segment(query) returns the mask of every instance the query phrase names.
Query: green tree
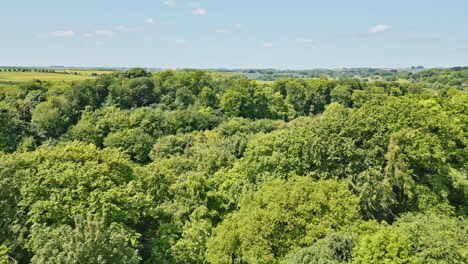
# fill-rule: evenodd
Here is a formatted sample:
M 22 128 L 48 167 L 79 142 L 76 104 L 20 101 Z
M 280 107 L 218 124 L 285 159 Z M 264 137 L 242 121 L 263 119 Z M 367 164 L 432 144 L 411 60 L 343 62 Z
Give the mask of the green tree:
M 95 81 L 90 81 L 86 80 L 88 81 L 83 81 L 72 84 L 71 89 L 69 101 L 74 104 L 76 108 L 82 110 L 86 107 L 90 108 L 95 109 L 99 108 L 104 101 L 108 93 L 107 87 Z
M 32 117 L 32 112 L 33 114 L 34 110 L 38 104 L 45 101 L 46 97 L 45 93 L 41 90 L 35 90 L 28 92 L 28 93 L 23 101 L 22 99 L 20 104 L 19 107 L 21 114 L 21 119 L 30 122 Z
M 127 86 L 132 98 L 132 102 L 138 107 L 145 106 L 158 102 L 157 101 L 156 95 L 154 90 L 155 86 L 153 80 L 149 78 L 140 77 L 142 78 L 135 78 L 129 81 L 126 86 Z
M 124 149 L 135 161 L 143 163 L 147 162 L 149 159 L 149 155 L 151 148 L 153 144 L 153 138 L 149 135 L 145 133 L 143 129 L 139 128 L 120 131 L 109 134 L 105 139 L 104 137 L 103 145 L 107 147 L 119 148 L 120 147 Z
M 7 105 L 0 101 L 0 151 L 11 152 L 15 151 L 20 142 L 25 129 L 24 130 L 25 124 L 16 118 Z
M 9 254 L 9 250 L 5 245 L 1 244 L 0 245 L 0 264 L 15 264 L 18 262 L 8 255 Z
M 35 152 L 21 153 L 16 153 L 0 159 L 0 192 L 2 196 L 1 208 L 0 231 L 2 235 L 0 243 L 6 243 L 12 247 L 15 258 L 22 262 L 28 262 L 28 252 L 24 252 L 27 243 L 32 243 L 29 233 L 33 225 L 38 224 L 53 229 L 62 225 L 73 225 L 75 216 L 85 216 L 89 213 L 104 218 L 107 224 L 115 222 L 131 230 L 138 224 L 148 203 L 141 187 L 134 174 L 132 166 L 126 155 L 114 149 L 101 150 L 92 145 L 74 142 L 52 147 L 39 147 Z
M 177 105 L 177 109 L 180 110 L 187 109 L 188 106 L 194 104 L 197 98 L 196 97 L 191 90 L 187 87 L 182 87 L 176 90 L 176 99 L 175 104 Z
M 282 263 L 287 264 L 335 264 L 352 262 L 352 251 L 355 246 L 357 238 L 350 232 L 345 233 L 337 232 L 330 232 L 324 238 L 317 241 L 313 246 L 305 248 L 301 248 L 294 251 L 286 256 Z
M 106 104 L 108 105 L 112 105 L 123 108 L 131 108 L 135 103 L 133 100 L 134 98 L 131 91 L 128 86 L 123 85 L 118 83 L 113 83 L 115 84 L 110 85 L 108 89 L 109 89 L 109 94 L 107 98 L 106 99 Z
M 451 218 L 445 215 L 423 214 L 407 214 L 400 218 L 393 224 L 407 236 L 412 243 L 412 254 L 417 259 L 418 263 L 466 263 L 468 260 L 467 250 L 468 246 L 468 221 L 464 218 Z
M 216 92 L 211 88 L 207 86 L 205 86 L 202 90 L 199 95 L 199 101 L 202 106 L 206 107 L 210 107 L 214 108 L 218 106 L 219 102 Z
M 168 158 L 171 156 L 183 154 L 188 146 L 191 146 L 193 143 L 193 139 L 189 136 L 171 135 L 163 137 L 156 141 L 151 150 L 150 156 L 152 160 L 156 160 L 164 158 Z
M 351 97 L 351 100 L 353 107 L 359 108 L 360 107 L 366 102 L 370 99 L 368 94 L 364 91 L 360 90 L 353 90 Z
M 351 106 L 351 97 L 352 93 L 351 86 L 347 85 L 337 85 L 330 93 L 331 99 L 331 103 L 336 102 L 348 107 Z
M 45 139 L 50 138 L 57 138 L 67 130 L 71 122 L 72 110 L 68 100 L 63 97 L 49 97 L 47 101 L 38 104 L 34 110 L 32 117 L 32 124 L 36 129 L 39 136 Z
M 246 196 L 241 205 L 240 210 L 234 213 L 217 226 L 214 236 L 208 242 L 208 248 L 207 259 L 212 263 L 231 263 L 242 260 L 251 263 L 277 263 L 294 248 L 311 246 L 319 239 L 323 237 L 331 230 L 339 230 L 346 227 L 358 218 L 358 199 L 347 190 L 346 184 L 340 184 L 333 180 L 314 182 L 311 178 L 301 177 L 295 177 L 288 181 L 278 180 L 268 183 L 256 193 L 251 196 Z
M 371 235 L 364 235 L 359 238 L 359 242 L 354 250 L 353 257 L 353 263 L 418 263 L 417 259 L 414 257 L 412 249 L 412 243 L 409 237 L 399 230 L 390 226 L 383 226 L 377 232 Z
M 358 109 L 348 109 L 333 103 L 320 119 L 312 119 L 301 127 L 280 130 L 257 138 L 249 143 L 244 155 L 229 173 L 234 175 L 225 184 L 258 184 L 266 179 L 275 178 L 287 178 L 293 175 L 308 175 L 317 179 L 335 177 L 349 181 L 354 192 L 360 197 L 362 212 L 366 217 L 391 220 L 394 216 L 404 212 L 433 210 L 446 213 L 463 212 L 466 179 L 463 175 L 466 153 L 462 115 L 457 118 L 450 111 L 462 111 L 458 103 L 452 102 L 436 101 L 433 96 L 423 95 L 419 97 L 391 97 L 382 102 L 372 100 Z
M 236 91 L 231 90 L 224 93 L 224 94 L 221 99 L 221 106 L 227 116 L 232 117 L 240 116 L 241 114 L 242 108 L 241 110 L 243 97 L 242 94 Z
M 310 104 L 314 106 L 313 111 L 314 114 L 322 113 L 324 110 L 326 105 L 330 103 L 330 93 L 332 89 L 337 85 L 331 81 L 330 81 L 325 78 L 320 78 L 322 79 L 312 80 L 308 82 L 308 86 L 311 88 L 306 91 L 306 97 Z
M 104 220 L 90 216 L 85 219 L 81 216 L 77 216 L 74 221 L 74 227 L 65 224 L 55 228 L 50 228 L 42 224 L 33 225 L 29 246 L 34 254 L 30 262 L 39 264 L 48 263 L 67 264 L 96 263 L 139 264 L 141 259 L 136 249 L 131 244 L 134 239 L 130 233 L 116 223 L 107 226 Z
M 151 77 L 151 72 L 149 72 L 141 68 L 132 68 L 124 73 L 124 76 L 131 79 L 135 78 L 146 77 Z
M 308 88 L 307 84 L 304 80 L 295 79 L 287 82 L 285 86 L 287 96 L 285 98 L 286 102 L 294 107 L 294 109 L 300 116 L 309 114 L 309 110 L 310 108 L 308 104 L 307 105 L 306 91 Z

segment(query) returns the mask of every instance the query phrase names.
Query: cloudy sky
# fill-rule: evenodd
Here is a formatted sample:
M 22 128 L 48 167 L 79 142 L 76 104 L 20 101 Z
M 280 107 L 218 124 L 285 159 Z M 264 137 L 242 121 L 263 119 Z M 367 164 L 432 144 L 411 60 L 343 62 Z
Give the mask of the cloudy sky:
M 171 0 L 84 0 L 75 1 L 53 0 L 32 0 L 12 1 L 0 0 L 0 65 L 35 66 L 61 65 L 68 66 L 97 66 L 132 67 L 136 66 L 170 68 L 194 67 L 199 68 L 284 68 L 297 69 L 357 67 L 406 67 L 416 65 L 435 67 L 468 66 L 468 0 L 393 0 L 387 1 L 365 0 L 234 0 L 207 0 L 193 1 Z

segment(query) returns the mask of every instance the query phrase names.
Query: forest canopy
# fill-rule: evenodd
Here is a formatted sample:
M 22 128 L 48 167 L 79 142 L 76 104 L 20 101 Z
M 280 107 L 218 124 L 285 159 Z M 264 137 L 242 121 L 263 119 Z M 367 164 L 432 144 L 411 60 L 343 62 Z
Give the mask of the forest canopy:
M 468 263 L 468 210 L 466 204 L 468 192 L 468 94 L 460 88 L 466 80 L 466 68 L 436 69 L 398 76 L 408 82 L 377 80 L 371 82 L 356 78 L 289 78 L 267 83 L 244 78 L 238 74 L 192 70 L 149 72 L 139 67 L 126 71 L 103 74 L 94 79 L 64 82 L 34 81 L 0 87 L 0 263 L 289 263 Z

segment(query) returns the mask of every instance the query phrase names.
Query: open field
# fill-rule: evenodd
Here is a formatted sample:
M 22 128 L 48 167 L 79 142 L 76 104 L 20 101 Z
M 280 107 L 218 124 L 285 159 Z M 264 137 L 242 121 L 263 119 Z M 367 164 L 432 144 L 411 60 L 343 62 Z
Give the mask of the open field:
M 67 81 L 88 79 L 93 78 L 92 73 L 100 74 L 111 73 L 107 71 L 91 71 L 79 70 L 75 71 L 69 70 L 59 70 L 54 73 L 44 72 L 10 72 L 0 71 L 0 83 L 18 83 L 38 79 L 46 81 Z M 76 72 L 78 74 L 73 74 Z
M 60 74 L 67 73 L 76 73 L 82 76 L 87 76 L 92 77 L 92 73 L 96 73 L 99 75 L 101 74 L 105 74 L 114 72 L 116 71 L 106 71 L 88 70 L 82 70 L 84 69 L 76 70 L 70 69 L 66 69 L 64 70 L 55 70 L 56 73 L 62 73 Z

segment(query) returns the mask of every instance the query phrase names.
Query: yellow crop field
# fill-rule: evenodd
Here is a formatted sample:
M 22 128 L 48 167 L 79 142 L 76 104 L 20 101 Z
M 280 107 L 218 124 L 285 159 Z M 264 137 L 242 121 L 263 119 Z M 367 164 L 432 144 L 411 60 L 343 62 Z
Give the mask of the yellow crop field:
M 15 83 L 28 81 L 36 79 L 47 81 L 67 81 L 88 79 L 95 78 L 91 75 L 94 73 L 99 74 L 111 73 L 106 71 L 94 71 L 76 70 L 78 71 L 70 70 L 61 70 L 54 73 L 46 72 L 10 72 L 0 71 L 0 82 L 10 82 Z M 73 74 L 76 72 L 78 74 Z
M 104 71 L 86 70 L 55 70 L 56 73 L 77 73 L 82 76 L 88 76 L 92 77 L 92 74 L 95 73 L 99 75 L 101 74 L 105 74 L 114 72 L 116 71 Z

